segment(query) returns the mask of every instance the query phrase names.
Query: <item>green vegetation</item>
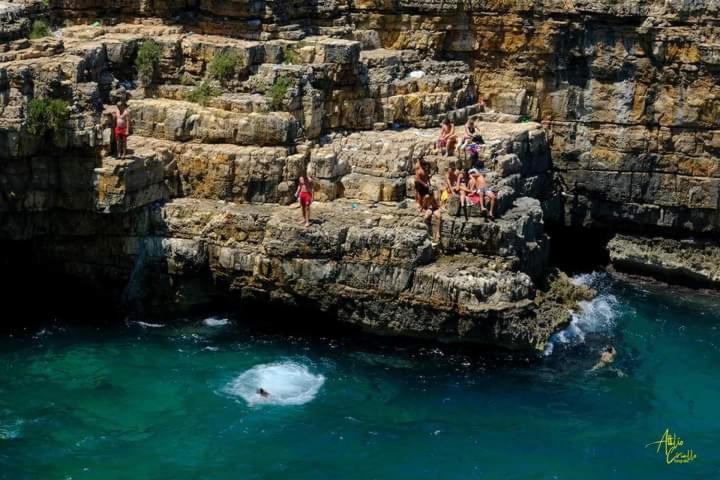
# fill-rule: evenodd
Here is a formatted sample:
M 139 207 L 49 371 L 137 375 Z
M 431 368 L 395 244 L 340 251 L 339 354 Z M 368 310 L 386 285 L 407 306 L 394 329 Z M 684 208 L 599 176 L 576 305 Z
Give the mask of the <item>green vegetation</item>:
M 28 132 L 34 135 L 42 136 L 51 131 L 56 138 L 62 137 L 66 130 L 69 117 L 69 105 L 66 101 L 59 99 L 45 99 L 32 99 L 29 104 L 28 111 Z
M 180 79 L 180 84 L 184 86 L 195 86 L 197 85 L 197 81 L 193 78 L 190 76 L 186 74 L 184 74 Z
M 222 52 L 213 58 L 208 67 L 208 75 L 212 78 L 221 81 L 229 81 L 236 75 L 240 65 L 241 65 L 241 60 L 238 54 L 232 51 L 225 51 L 227 52 Z
M 268 95 L 270 101 L 270 105 L 273 110 L 279 110 L 282 106 L 284 100 L 288 90 L 292 84 L 292 80 L 286 77 L 280 77 L 274 83 L 269 90 Z
M 29 36 L 30 39 L 38 39 L 50 36 L 51 34 L 51 30 L 49 26 L 45 21 L 41 20 L 35 20 L 32 25 L 31 30 Z
M 221 91 L 211 85 L 206 81 L 205 81 L 193 89 L 187 96 L 188 101 L 204 105 L 212 98 L 220 95 Z
M 295 47 L 287 47 L 284 51 L 283 55 L 285 63 L 294 64 L 301 64 L 302 60 L 298 52 Z
M 135 61 L 135 65 L 140 76 L 151 80 L 156 67 L 160 61 L 161 48 L 158 43 L 152 40 L 144 40 L 140 47 Z

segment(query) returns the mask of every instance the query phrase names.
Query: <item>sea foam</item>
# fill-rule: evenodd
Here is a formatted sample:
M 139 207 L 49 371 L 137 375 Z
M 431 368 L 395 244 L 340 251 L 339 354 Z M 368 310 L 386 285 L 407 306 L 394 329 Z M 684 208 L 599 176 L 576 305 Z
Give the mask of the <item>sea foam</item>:
M 164 324 L 152 323 L 140 321 L 139 321 L 134 322 L 134 323 L 144 328 L 162 328 L 166 326 Z
M 230 395 L 244 399 L 250 405 L 264 404 L 277 405 L 301 405 L 313 401 L 325 381 L 325 376 L 312 374 L 304 365 L 292 362 L 282 362 L 258 365 L 241 374 L 224 388 L 224 392 Z M 259 387 L 270 393 L 265 397 L 257 393 Z
M 24 422 L 20 419 L 14 419 L 16 420 L 4 421 L 0 421 L 0 440 L 7 440 L 17 438 L 20 436 L 20 430 Z
M 553 335 L 545 346 L 544 355 L 548 356 L 552 354 L 555 346 L 560 344 L 571 345 L 579 344 L 584 342 L 588 334 L 601 333 L 609 333 L 614 328 L 619 303 L 616 297 L 607 291 L 607 275 L 598 273 L 578 275 L 572 279 L 574 283 L 589 286 L 598 290 L 598 295 L 590 301 L 583 301 L 578 303 L 579 311 L 573 312 L 571 323 L 564 329 Z
M 210 317 L 203 320 L 203 324 L 210 327 L 219 327 L 228 325 L 230 323 L 229 319 L 225 318 L 214 317 Z

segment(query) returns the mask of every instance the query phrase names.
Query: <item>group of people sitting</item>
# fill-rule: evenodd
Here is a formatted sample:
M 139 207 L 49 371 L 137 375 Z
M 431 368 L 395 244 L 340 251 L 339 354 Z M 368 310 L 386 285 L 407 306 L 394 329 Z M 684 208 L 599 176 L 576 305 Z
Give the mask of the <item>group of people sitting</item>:
M 446 118 L 442 123 L 439 137 L 435 145 L 442 155 L 447 156 L 452 154 L 455 150 L 458 139 L 454 124 L 450 120 Z M 479 133 L 472 119 L 468 119 L 463 129 L 462 139 L 458 148 L 461 152 L 473 144 L 483 144 L 484 142 L 482 137 Z
M 459 206 L 455 216 L 460 216 L 460 210 L 462 209 L 466 220 L 468 219 L 467 206 L 480 205 L 481 214 L 486 214 L 490 219 L 494 219 L 495 207 L 497 197 L 488 184 L 482 171 L 474 167 L 464 170 L 458 169 L 455 162 L 450 162 L 445 180 L 445 184 L 441 197 L 441 202 L 446 205 L 451 197 L 456 195 L 459 196 Z
M 420 161 L 415 164 L 415 192 L 416 206 L 423 216 L 424 220 L 430 226 L 434 216 L 436 221 L 432 229 L 434 243 L 439 243 L 442 217 L 442 210 L 446 209 L 451 197 L 458 196 L 458 209 L 454 216 L 459 217 L 462 209 L 466 221 L 468 218 L 467 206 L 480 205 L 481 213 L 487 215 L 489 219 L 494 219 L 495 207 L 497 197 L 488 184 L 483 173 L 478 168 L 471 168 L 464 170 L 458 169 L 456 162 L 450 162 L 447 174 L 439 198 L 433 193 L 430 182 L 430 178 L 426 169 Z
M 430 179 L 427 169 L 420 161 L 415 164 L 415 195 L 416 205 L 432 232 L 433 244 L 439 243 L 442 218 L 442 211 L 446 209 L 451 197 L 458 196 L 458 209 L 454 216 L 459 217 L 462 210 L 465 220 L 469 220 L 467 206 L 479 205 L 481 213 L 493 220 L 497 197 L 488 184 L 484 175 L 484 165 L 478 158 L 477 145 L 484 143 L 471 119 L 465 125 L 460 148 L 469 150 L 471 167 L 464 170 L 457 169 L 457 163 L 451 160 L 441 193 L 437 195 L 432 190 Z M 304 227 L 310 226 L 310 207 L 313 201 L 314 180 L 306 174 L 298 178 L 298 185 L 295 195 L 302 208 Z M 440 137 L 437 142 L 437 147 L 443 155 L 448 155 L 454 151 L 457 140 L 454 125 L 446 118 L 442 125 Z M 431 227 L 433 217 L 437 220 Z

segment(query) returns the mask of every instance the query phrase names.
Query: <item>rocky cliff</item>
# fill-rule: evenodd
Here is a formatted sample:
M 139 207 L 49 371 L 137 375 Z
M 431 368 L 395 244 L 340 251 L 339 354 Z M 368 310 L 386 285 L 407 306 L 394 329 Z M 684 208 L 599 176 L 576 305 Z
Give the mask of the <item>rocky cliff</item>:
M 22 264 L 70 282 L 83 278 L 134 310 L 150 314 L 177 312 L 223 300 L 237 305 L 270 304 L 308 308 L 375 333 L 475 342 L 521 350 L 540 350 L 550 334 L 567 323 L 574 300 L 588 294 L 550 271 L 542 205 L 551 195 L 550 151 L 541 125 L 506 115 L 482 113 L 476 100 L 472 74 L 463 62 L 426 59 L 416 52 L 364 48 L 362 42 L 329 35 L 304 36 L 303 40 L 250 40 L 191 33 L 180 26 L 119 24 L 115 26 L 66 27 L 52 37 L 9 42 L 0 65 L 0 87 L 4 98 L 0 136 L 0 216 L 5 265 L 29 251 Z M 460 122 L 473 115 L 486 140 L 477 153 L 490 169 L 486 176 L 498 194 L 497 221 L 490 221 L 473 208 L 468 219 L 446 215 L 440 223 L 442 243 L 436 245 L 412 201 L 414 165 L 421 161 L 438 187 L 450 162 L 467 163 L 466 157 L 440 157 L 434 149 L 435 125 L 448 116 Z M 117 158 L 112 139 L 112 118 L 108 104 L 128 98 L 133 129 L 127 158 Z M 293 196 L 299 175 L 307 169 L 317 182 L 313 225 L 303 228 Z M 160 51 L 148 78 L 138 79 L 133 68 L 139 47 L 153 38 Z M 214 56 L 231 55 L 237 60 L 230 75 L 220 81 L 209 73 Z M 33 109 L 51 107 L 50 100 L 66 102 L 61 122 L 48 113 L 39 126 Z M 199 100 L 192 93 L 207 84 L 215 91 Z
M 313 34 L 360 41 L 371 72 L 367 91 L 346 94 L 342 107 L 335 108 L 331 126 L 346 126 L 348 115 L 366 122 L 353 128 L 369 128 L 371 122 L 402 121 L 410 112 L 428 119 L 428 110 L 451 111 L 483 98 L 489 110 L 530 118 L 546 128 L 561 200 L 546 210 L 549 220 L 557 224 L 639 235 L 674 237 L 704 236 L 716 240 L 720 223 L 720 176 L 717 157 L 720 147 L 718 75 L 720 71 L 718 6 L 715 2 L 647 1 L 600 1 L 370 0 L 255 1 L 222 2 L 200 1 L 107 2 L 54 0 L 49 3 L 52 15 L 65 20 L 152 21 L 158 17 L 188 26 L 194 31 L 262 41 L 299 40 Z M 444 87 L 448 95 L 441 103 L 414 98 L 415 87 L 397 89 L 393 71 L 410 65 L 408 60 L 452 64 L 467 76 Z M 370 100 L 379 89 L 386 100 Z
M 502 2 L 439 0 L 366 1 L 108 2 L 52 0 L 3 4 L 0 31 L 6 41 L 0 54 L 0 211 L 3 241 L 13 249 L 30 245 L 35 261 L 72 277 L 90 278 L 114 287 L 145 308 L 173 309 L 210 302 L 219 297 L 307 306 L 376 332 L 479 342 L 533 350 L 568 319 L 566 300 L 548 281 L 548 241 L 543 222 L 625 232 L 611 248 L 618 266 L 658 273 L 662 255 L 621 254 L 625 239 L 643 244 L 643 252 L 662 243 L 636 238 L 641 233 L 676 237 L 717 234 L 719 177 L 716 156 L 716 13 L 711 4 L 660 2 Z M 447 117 L 459 125 L 472 116 L 487 142 L 478 152 L 491 171 L 487 178 L 499 194 L 499 221 L 491 222 L 472 211 L 470 220 L 444 215 L 441 246 L 432 246 L 426 226 L 413 210 L 412 166 L 422 159 L 438 187 L 451 159 L 465 165 L 468 159 L 439 157 L 432 143 L 438 123 Z M 114 158 L 108 105 L 129 97 L 134 129 L 128 159 Z M 318 182 L 316 221 L 308 230 L 299 227 L 299 212 L 290 207 L 299 174 L 307 168 Z M 28 118 L 31 98 L 63 99 L 70 107 L 63 125 L 36 131 Z M 149 73 L 139 76 L 135 63 L 141 45 L 152 38 L 160 48 Z M 25 38 L 33 19 L 43 17 L 64 27 L 48 37 L 30 41 Z M 213 59 L 223 55 L 234 58 L 231 72 L 213 77 Z M 696 255 L 713 250 L 714 238 L 705 238 Z

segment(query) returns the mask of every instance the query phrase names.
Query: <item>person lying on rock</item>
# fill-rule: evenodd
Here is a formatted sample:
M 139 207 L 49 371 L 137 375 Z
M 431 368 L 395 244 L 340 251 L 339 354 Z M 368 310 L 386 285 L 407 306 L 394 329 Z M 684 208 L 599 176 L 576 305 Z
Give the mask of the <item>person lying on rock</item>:
M 295 194 L 295 197 L 299 199 L 302 210 L 304 225 L 306 227 L 310 226 L 310 209 L 313 199 L 313 190 L 314 182 L 306 173 L 299 178 L 299 184 Z
M 454 126 L 450 120 L 446 118 L 443 120 L 439 137 L 437 143 L 437 147 L 441 154 L 446 156 L 454 152 L 455 145 L 457 142 L 457 138 Z
M 481 213 L 483 214 L 487 213 L 488 217 L 494 220 L 494 215 L 496 200 L 496 195 L 487 184 L 485 177 L 476 169 L 471 169 L 469 172 L 471 176 L 471 179 L 469 187 L 475 194 L 481 207 Z M 489 210 L 486 206 L 486 202 L 489 203 Z
M 117 151 L 119 158 L 124 159 L 127 151 L 127 139 L 129 135 L 130 127 L 130 112 L 123 101 L 117 102 L 117 110 L 115 113 L 115 138 L 117 147 Z
M 437 246 L 440 240 L 440 234 L 442 218 L 440 207 L 434 195 L 428 193 L 422 197 L 422 212 L 424 220 L 428 226 L 428 228 L 432 233 L 432 246 Z M 434 216 L 436 220 L 435 225 L 432 225 L 432 220 Z
M 458 185 L 459 178 L 460 176 L 460 172 L 457 168 L 455 162 L 450 162 L 445 180 L 445 184 L 443 190 L 441 194 L 441 207 L 446 208 L 448 202 L 451 197 L 459 194 Z
M 414 184 L 415 188 L 415 193 L 416 205 L 419 211 L 423 212 L 422 200 L 425 195 L 431 194 L 430 181 L 429 175 L 427 174 L 426 170 L 420 161 L 418 161 L 415 166 L 415 180 Z

